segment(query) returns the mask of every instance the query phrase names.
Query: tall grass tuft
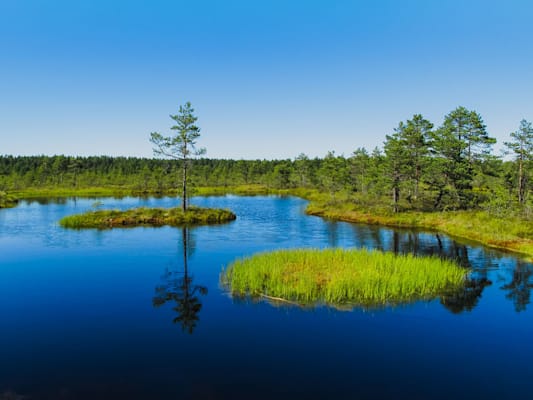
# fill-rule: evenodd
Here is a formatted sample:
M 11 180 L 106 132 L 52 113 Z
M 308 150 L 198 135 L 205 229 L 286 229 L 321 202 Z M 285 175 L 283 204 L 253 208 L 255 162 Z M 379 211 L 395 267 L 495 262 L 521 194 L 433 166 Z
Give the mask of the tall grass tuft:
M 3 191 L 0 191 L 0 208 L 9 208 L 14 207 L 18 204 L 18 199 L 11 195 L 10 195 Z
M 434 257 L 421 257 L 410 255 L 397 255 L 390 253 L 371 250 L 339 249 L 297 249 L 261 253 L 235 261 L 221 275 L 222 284 L 233 294 L 239 296 L 263 296 L 281 299 L 302 304 L 323 303 L 336 306 L 348 304 L 370 306 L 396 304 L 434 298 L 454 291 L 463 285 L 467 271 L 451 261 L 441 259 Z
M 235 214 L 229 210 L 221 209 L 203 208 L 190 206 L 185 213 L 179 208 L 148 208 L 142 207 L 124 211 L 114 210 L 98 210 L 64 217 L 59 222 L 62 227 L 78 229 L 85 228 L 93 228 L 102 229 L 120 227 L 149 226 L 161 226 L 166 225 L 175 226 L 196 225 L 217 224 L 231 221 L 236 219 Z

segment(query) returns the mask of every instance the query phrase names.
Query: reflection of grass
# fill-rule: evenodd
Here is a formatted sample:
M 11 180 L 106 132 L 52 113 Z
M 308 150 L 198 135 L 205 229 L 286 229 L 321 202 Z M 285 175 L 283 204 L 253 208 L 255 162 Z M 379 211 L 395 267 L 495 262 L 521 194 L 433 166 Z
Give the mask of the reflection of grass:
M 228 210 L 205 208 L 190 206 L 185 213 L 179 208 L 137 208 L 124 211 L 114 210 L 99 210 L 65 217 L 60 220 L 60 225 L 66 228 L 96 228 L 101 229 L 117 227 L 150 226 L 160 226 L 167 225 L 174 226 L 195 225 L 216 224 L 230 221 L 236 219 L 235 214 Z
M 466 271 L 452 262 L 432 257 L 419 257 L 365 250 L 328 249 L 324 250 L 308 249 L 297 249 L 261 253 L 248 258 L 235 261 L 222 274 L 222 283 L 235 295 L 265 296 L 274 299 L 299 302 L 304 304 L 315 303 L 324 303 L 334 305 L 350 304 L 368 306 L 395 304 L 433 298 L 457 289 L 464 283 Z

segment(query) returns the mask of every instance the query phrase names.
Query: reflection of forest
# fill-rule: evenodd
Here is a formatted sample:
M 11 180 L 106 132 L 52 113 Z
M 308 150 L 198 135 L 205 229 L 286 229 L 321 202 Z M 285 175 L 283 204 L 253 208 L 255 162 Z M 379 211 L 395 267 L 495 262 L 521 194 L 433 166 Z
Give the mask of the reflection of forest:
M 47 197 L 39 198 L 41 197 L 26 199 L 25 201 L 30 205 L 35 203 L 41 205 L 47 205 L 51 204 L 62 205 L 68 204 L 66 203 L 70 200 L 72 200 L 76 205 L 77 197 L 73 196 L 74 197 Z
M 175 270 L 167 269 L 162 277 L 163 283 L 156 287 L 156 294 L 153 300 L 153 304 L 156 308 L 172 300 L 177 305 L 172 309 L 178 314 L 172 322 L 181 324 L 182 330 L 192 334 L 199 319 L 199 315 L 202 305 L 198 295 L 206 295 L 208 291 L 206 287 L 193 284 L 193 277 L 189 275 L 188 266 L 188 258 L 192 253 L 194 247 L 192 237 L 188 228 L 184 227 L 182 230 L 182 246 L 181 250 L 183 258 L 183 268 Z
M 415 254 L 440 257 L 453 260 L 465 268 L 472 268 L 472 264 L 469 259 L 469 251 L 467 246 L 443 237 L 437 233 L 431 236 L 434 240 L 420 240 L 420 232 L 403 232 L 393 231 L 390 249 L 395 253 L 411 253 Z M 483 270 L 483 272 L 475 276 L 471 276 L 465 280 L 464 286 L 451 293 L 441 296 L 440 303 L 447 309 L 453 313 L 459 313 L 473 310 L 478 303 L 484 289 L 493 283 L 485 276 L 486 270 Z
M 438 233 L 433 236 L 435 240 L 427 241 L 429 240 L 421 241 L 419 232 L 405 232 L 393 231 L 390 243 L 386 249 L 395 253 L 411 253 L 419 255 L 437 256 L 442 258 L 454 260 L 462 266 L 469 269 L 471 266 L 468 255 L 468 248 L 465 244 L 460 244 L 452 240 L 444 240 Z
M 512 301 L 517 312 L 525 311 L 527 306 L 530 302 L 530 293 L 533 286 L 533 266 L 524 262 L 523 260 L 518 260 L 510 282 L 501 287 L 505 291 L 507 291 L 506 298 Z
M 374 248 L 379 250 L 405 254 L 409 253 L 419 255 L 434 256 L 453 260 L 463 267 L 471 269 L 471 273 L 464 285 L 460 290 L 441 297 L 441 303 L 449 310 L 454 313 L 473 310 L 481 297 L 483 290 L 492 283 L 488 276 L 489 271 L 495 268 L 495 261 L 502 259 L 502 254 L 485 248 L 482 250 L 459 243 L 442 234 L 396 229 L 389 229 L 375 226 L 352 224 L 351 228 L 353 232 L 354 243 L 356 247 Z M 500 287 L 506 293 L 505 297 L 512 301 L 517 312 L 524 311 L 530 303 L 531 293 L 533 286 L 533 265 L 517 258 L 515 267 L 510 278 L 504 278 L 507 283 Z M 337 222 L 328 221 L 328 241 L 330 246 L 340 246 Z
M 449 310 L 454 313 L 458 313 L 474 309 L 480 298 L 484 289 L 492 283 L 487 277 L 487 270 L 492 258 L 487 258 L 487 265 L 474 267 L 469 257 L 469 247 L 437 233 L 432 234 L 423 232 L 407 230 L 384 229 L 380 227 L 357 225 L 353 225 L 354 235 L 358 244 L 363 247 L 379 249 L 383 251 L 390 251 L 396 254 L 405 254 L 409 253 L 418 255 L 433 256 L 453 260 L 465 268 L 472 268 L 473 272 L 460 289 L 448 294 L 441 296 L 441 303 Z
M 366 227 L 372 231 L 364 235 L 367 247 L 373 247 L 396 253 L 410 253 L 424 255 L 431 255 L 454 260 L 464 267 L 473 269 L 473 273 L 462 288 L 457 292 L 441 297 L 441 303 L 454 314 L 464 311 L 471 311 L 477 304 L 485 287 L 489 286 L 492 282 L 487 278 L 487 272 L 494 257 L 499 257 L 495 254 L 491 254 L 489 249 L 484 265 L 473 266 L 469 258 L 469 249 L 467 245 L 458 243 L 437 233 L 433 235 L 414 231 L 408 231 L 392 230 L 389 239 L 380 228 Z M 513 302 L 517 312 L 524 311 L 529 303 L 533 286 L 533 266 L 518 258 L 510 282 L 500 288 L 507 292 L 506 298 Z
M 484 277 L 479 278 L 470 278 L 466 280 L 464 286 L 455 292 L 441 297 L 440 301 L 443 306 L 450 311 L 455 314 L 465 311 L 472 311 L 477 304 L 484 288 L 487 286 L 491 285 L 491 281 Z
M 393 229 L 389 230 L 385 228 L 374 226 L 357 225 L 353 224 L 353 234 L 356 244 L 361 247 L 371 248 L 405 254 L 410 253 L 419 255 L 436 256 L 456 261 L 462 266 L 469 269 L 471 265 L 469 258 L 468 246 L 454 241 L 437 233 L 433 234 L 407 230 L 397 230 Z M 334 229 L 328 236 L 330 246 L 338 246 L 337 234 Z M 330 225 L 335 224 L 331 222 Z

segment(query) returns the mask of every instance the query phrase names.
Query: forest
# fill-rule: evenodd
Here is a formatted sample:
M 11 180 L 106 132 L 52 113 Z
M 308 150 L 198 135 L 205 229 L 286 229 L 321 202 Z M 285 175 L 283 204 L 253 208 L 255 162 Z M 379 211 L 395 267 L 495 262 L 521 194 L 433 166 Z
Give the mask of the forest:
M 533 218 L 532 184 L 533 144 L 533 128 L 530 122 L 523 120 L 505 143 L 506 154 L 495 154 L 493 146 L 497 141 L 489 135 L 480 113 L 459 106 L 446 115 L 442 124 L 437 126 L 419 114 L 399 123 L 385 139 L 382 147 L 369 150 L 359 147 L 347 156 L 330 151 L 323 158 L 310 158 L 303 153 L 293 159 L 277 160 L 239 160 L 200 158 L 190 159 L 188 181 L 191 188 L 217 188 L 228 193 L 238 187 L 246 187 L 252 192 L 303 189 L 316 190 L 333 202 L 346 202 L 356 205 L 362 209 L 388 211 L 395 213 L 409 211 L 485 210 L 496 216 L 512 215 L 529 220 Z M 69 193 L 86 188 L 108 188 L 126 190 L 136 193 L 170 193 L 181 184 L 180 160 L 149 158 L 97 156 L 79 157 L 61 155 L 51 156 L 6 156 L 0 156 L 0 193 L 26 194 L 44 189 L 52 189 Z

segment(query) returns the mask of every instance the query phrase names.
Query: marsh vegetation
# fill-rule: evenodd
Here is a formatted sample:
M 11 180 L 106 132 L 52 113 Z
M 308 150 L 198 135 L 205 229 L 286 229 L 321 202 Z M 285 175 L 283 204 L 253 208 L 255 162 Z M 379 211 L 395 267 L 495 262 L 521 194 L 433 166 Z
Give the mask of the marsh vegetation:
M 434 257 L 421 257 L 369 250 L 341 249 L 296 249 L 262 253 L 238 260 L 228 266 L 221 276 L 222 283 L 234 295 L 241 296 L 264 297 L 303 304 L 354 305 L 370 306 L 391 305 L 435 298 L 455 291 L 463 285 L 467 271 L 454 262 Z
M 13 196 L 7 194 L 6 192 L 0 191 L 0 208 L 10 208 L 15 206 L 18 202 L 18 200 Z
M 230 211 L 225 209 L 219 209 L 205 208 L 190 206 L 185 212 L 180 208 L 150 208 L 142 207 L 131 209 L 125 211 L 115 210 L 99 210 L 63 217 L 59 222 L 62 227 L 78 229 L 85 228 L 94 228 L 101 229 L 121 227 L 148 226 L 181 226 L 215 224 L 225 223 L 236 219 L 236 215 Z

